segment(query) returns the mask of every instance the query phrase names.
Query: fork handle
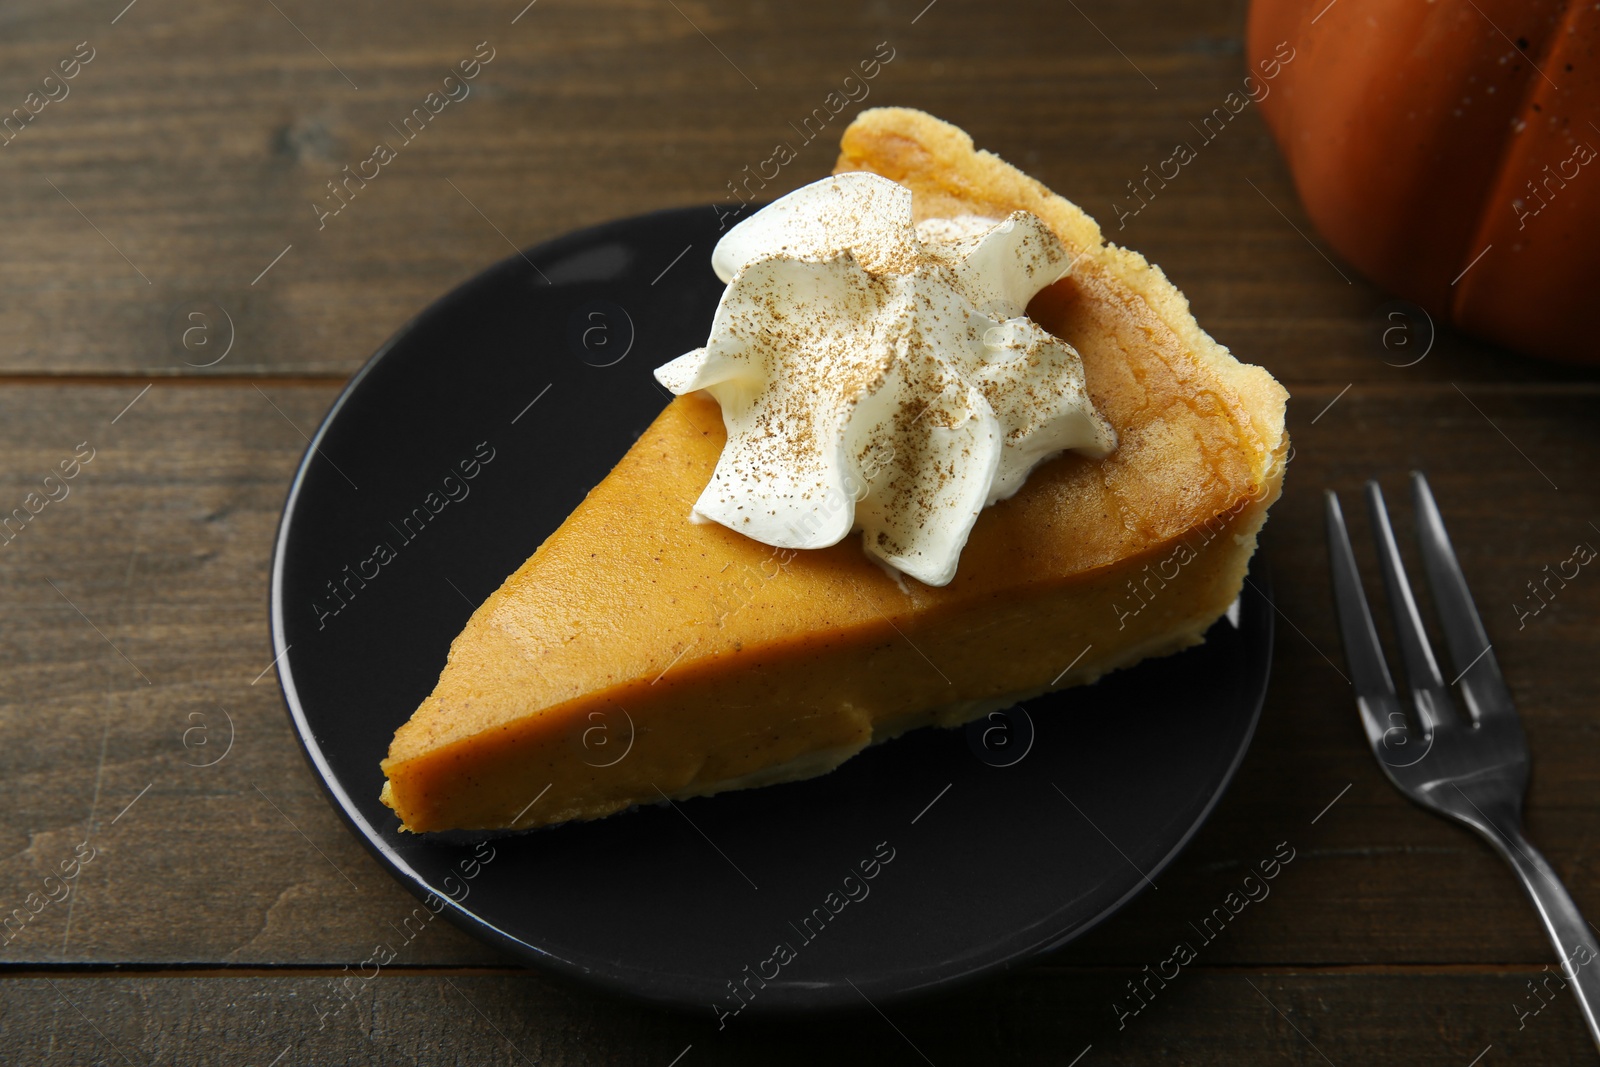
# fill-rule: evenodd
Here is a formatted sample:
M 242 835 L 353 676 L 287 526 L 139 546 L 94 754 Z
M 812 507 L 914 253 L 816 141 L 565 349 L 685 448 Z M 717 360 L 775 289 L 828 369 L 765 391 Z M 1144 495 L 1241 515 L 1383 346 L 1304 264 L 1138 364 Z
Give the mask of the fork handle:
M 1539 913 L 1548 934 L 1562 960 L 1562 975 L 1571 987 L 1596 1047 L 1600 1050 L 1600 943 L 1546 858 L 1526 839 L 1518 823 L 1498 819 L 1490 832 L 1475 826 L 1512 867 Z

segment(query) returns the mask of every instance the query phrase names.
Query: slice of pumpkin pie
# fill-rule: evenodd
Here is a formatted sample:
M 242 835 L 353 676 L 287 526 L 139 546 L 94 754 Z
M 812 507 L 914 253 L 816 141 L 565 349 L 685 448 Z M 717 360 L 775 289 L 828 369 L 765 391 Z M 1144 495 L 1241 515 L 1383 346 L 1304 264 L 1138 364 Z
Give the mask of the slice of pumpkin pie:
M 658 379 L 679 395 L 558 529 L 474 614 L 454 643 L 436 688 L 392 739 L 382 797 L 410 831 L 519 829 L 607 815 L 640 804 L 819 776 L 868 745 L 921 725 L 958 725 L 1016 701 L 1196 644 L 1237 595 L 1267 509 L 1280 493 L 1286 455 L 1285 392 L 1264 369 L 1241 364 L 1197 326 L 1181 293 L 1138 254 L 1105 243 L 1094 220 L 947 124 L 915 110 L 867 110 L 846 131 L 834 177 L 794 192 L 729 231 L 712 261 L 728 284 L 707 344 L 658 370 Z

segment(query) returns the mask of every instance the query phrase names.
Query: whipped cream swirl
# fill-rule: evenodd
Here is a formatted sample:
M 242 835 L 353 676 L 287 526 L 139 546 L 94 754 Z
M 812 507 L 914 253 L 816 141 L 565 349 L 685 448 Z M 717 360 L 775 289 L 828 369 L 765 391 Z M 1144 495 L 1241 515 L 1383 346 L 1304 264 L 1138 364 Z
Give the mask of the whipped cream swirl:
M 913 223 L 911 191 L 874 173 L 858 172 L 828 178 L 790 193 L 732 229 L 716 246 L 712 266 L 727 283 L 707 344 L 657 369 L 656 378 L 676 395 L 704 389 L 720 403 L 728 438 L 710 481 L 692 509 L 691 520 L 716 522 L 776 548 L 813 549 L 835 544 L 859 527 L 868 555 L 933 587 L 949 583 L 980 510 L 1015 493 L 1037 464 L 1069 448 L 1098 459 L 1115 449 L 1115 433 L 1087 396 L 1079 353 L 1024 315 L 1031 296 L 1068 273 L 1069 251 L 1040 219 L 1022 210 L 1001 221 L 970 217 Z

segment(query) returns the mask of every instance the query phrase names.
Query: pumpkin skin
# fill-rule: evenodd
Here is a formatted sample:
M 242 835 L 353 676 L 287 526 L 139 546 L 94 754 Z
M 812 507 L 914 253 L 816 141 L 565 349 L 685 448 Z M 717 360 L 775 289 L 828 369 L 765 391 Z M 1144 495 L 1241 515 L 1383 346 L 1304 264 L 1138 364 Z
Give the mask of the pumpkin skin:
M 1297 51 L 1260 104 L 1310 218 L 1336 251 L 1368 277 L 1466 330 L 1523 352 L 1565 361 L 1600 362 L 1600 341 L 1591 325 L 1600 285 L 1600 5 L 1582 0 L 1334 0 L 1253 0 L 1247 30 L 1247 51 L 1253 65 L 1287 40 Z

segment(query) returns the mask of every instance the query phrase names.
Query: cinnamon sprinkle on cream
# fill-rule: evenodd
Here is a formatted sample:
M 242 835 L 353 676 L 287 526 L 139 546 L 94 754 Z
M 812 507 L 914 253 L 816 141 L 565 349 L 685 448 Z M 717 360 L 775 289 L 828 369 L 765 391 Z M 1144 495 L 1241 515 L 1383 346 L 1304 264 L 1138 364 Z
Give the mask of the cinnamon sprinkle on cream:
M 1021 210 L 1000 221 L 970 216 L 913 223 L 910 191 L 876 174 L 857 172 L 824 179 L 784 197 L 731 230 L 716 247 L 712 264 L 727 285 L 707 344 L 657 369 L 656 378 L 676 394 L 705 389 L 721 403 L 728 441 L 691 518 L 717 522 L 775 547 L 825 548 L 860 528 L 867 554 L 932 586 L 952 580 L 962 548 L 981 509 L 1016 492 L 1036 464 L 1068 448 L 1099 458 L 1115 448 L 1115 433 L 1089 400 L 1078 353 L 1025 316 L 1027 301 L 1070 268 L 1068 251 L 1041 220 Z

